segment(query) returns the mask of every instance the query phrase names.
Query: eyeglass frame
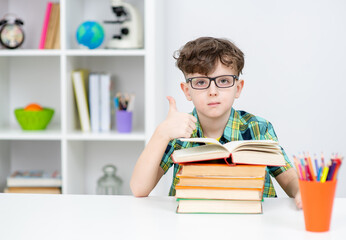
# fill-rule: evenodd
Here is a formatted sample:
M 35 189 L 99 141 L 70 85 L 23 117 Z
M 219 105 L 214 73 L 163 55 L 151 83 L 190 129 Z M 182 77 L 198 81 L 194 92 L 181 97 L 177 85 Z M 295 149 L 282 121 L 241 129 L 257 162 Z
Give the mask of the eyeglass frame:
M 229 88 L 234 86 L 236 80 L 239 80 L 239 77 L 236 75 L 219 75 L 221 76 L 217 76 L 213 78 L 209 77 L 203 76 L 188 78 L 186 79 L 186 83 L 190 82 L 191 89 L 192 88 L 198 90 L 204 90 L 209 88 L 211 84 L 212 81 L 214 81 L 215 86 L 219 88 Z M 223 77 L 225 76 L 231 76 L 233 79 L 233 84 L 231 86 L 225 87 L 219 87 L 216 82 L 216 78 Z M 209 85 L 207 87 L 203 88 L 194 88 L 192 85 L 192 80 L 198 78 L 204 78 L 209 79 Z

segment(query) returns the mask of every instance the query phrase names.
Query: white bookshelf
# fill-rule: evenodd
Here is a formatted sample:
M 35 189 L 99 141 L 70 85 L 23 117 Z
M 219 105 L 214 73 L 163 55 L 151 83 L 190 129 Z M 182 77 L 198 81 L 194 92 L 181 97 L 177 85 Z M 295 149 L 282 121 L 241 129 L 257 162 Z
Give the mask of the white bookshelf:
M 0 49 L 0 192 L 4 190 L 6 178 L 12 171 L 42 169 L 48 171 L 57 169 L 61 171 L 63 183 L 62 190 L 64 194 L 95 194 L 97 179 L 102 176 L 102 168 L 105 164 L 112 163 L 117 167 L 117 175 L 123 179 L 123 194 L 130 194 L 129 182 L 133 168 L 138 157 L 157 124 L 157 117 L 161 112 L 157 92 L 162 92 L 160 83 L 163 73 L 157 65 L 160 61 L 160 48 L 164 45 L 160 42 L 160 21 L 156 20 L 160 13 L 160 2 L 156 0 L 127 0 L 141 12 L 144 28 L 144 49 L 104 49 L 105 44 L 113 33 L 108 25 L 104 25 L 106 37 L 100 48 L 93 50 L 79 49 L 74 36 L 79 23 L 88 20 L 95 20 L 100 23 L 114 18 L 110 5 L 110 0 L 60 0 L 60 19 L 60 32 L 61 50 L 39 50 L 38 48 L 47 0 L 31 0 L 29 12 L 27 0 L 2 0 L 0 4 L 0 15 L 10 12 L 16 13 L 24 22 L 25 41 L 21 48 L 13 50 Z M 73 91 L 71 72 L 78 68 L 85 68 L 94 71 L 110 73 L 115 86 L 115 91 L 134 92 L 136 96 L 133 124 L 133 131 L 129 134 L 118 134 L 113 125 L 111 131 L 106 133 L 81 133 Z M 56 110 L 54 116 L 46 131 L 22 131 L 14 116 L 14 109 L 25 106 L 32 102 L 36 102 Z

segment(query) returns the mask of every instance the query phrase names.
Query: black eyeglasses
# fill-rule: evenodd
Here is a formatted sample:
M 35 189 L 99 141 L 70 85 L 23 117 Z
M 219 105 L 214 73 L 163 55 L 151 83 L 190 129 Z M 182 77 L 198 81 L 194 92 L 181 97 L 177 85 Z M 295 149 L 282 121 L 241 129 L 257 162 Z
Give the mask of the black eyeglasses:
M 195 77 L 186 79 L 187 84 L 189 81 L 193 89 L 201 90 L 206 89 L 210 87 L 211 81 L 214 81 L 215 85 L 219 88 L 229 88 L 233 86 L 236 80 L 240 79 L 235 75 L 222 75 L 213 78 L 207 77 Z

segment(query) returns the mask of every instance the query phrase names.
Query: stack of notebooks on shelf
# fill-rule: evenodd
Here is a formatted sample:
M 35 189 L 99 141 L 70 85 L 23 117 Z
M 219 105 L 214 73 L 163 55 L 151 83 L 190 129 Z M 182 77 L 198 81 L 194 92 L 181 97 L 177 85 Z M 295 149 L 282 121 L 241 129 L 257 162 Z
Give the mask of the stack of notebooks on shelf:
M 51 174 L 46 173 L 40 170 L 38 171 L 16 171 L 10 175 L 7 179 L 7 187 L 4 192 L 9 193 L 31 193 L 52 194 L 61 194 L 61 190 L 62 182 L 60 174 L 56 171 Z
M 277 142 L 266 140 L 236 141 L 227 143 L 223 145 L 214 139 L 206 138 L 191 138 L 189 139 L 179 139 L 183 141 L 207 143 L 205 145 L 177 150 L 173 153 L 172 157 L 174 162 L 181 165 L 180 171 L 177 174 L 179 181 L 176 187 L 176 197 L 178 202 L 177 213 L 262 213 L 262 202 L 263 192 L 266 170 L 266 166 L 281 166 L 285 165 L 285 160 L 280 147 Z

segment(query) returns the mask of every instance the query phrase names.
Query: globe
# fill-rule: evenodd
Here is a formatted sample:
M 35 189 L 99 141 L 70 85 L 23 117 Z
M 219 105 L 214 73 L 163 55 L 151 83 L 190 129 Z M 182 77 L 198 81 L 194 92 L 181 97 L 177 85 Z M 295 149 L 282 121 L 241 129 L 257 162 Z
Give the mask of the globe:
M 102 43 L 104 39 L 104 31 L 102 26 L 98 23 L 94 21 L 88 21 L 84 22 L 79 26 L 77 30 L 76 35 L 77 42 L 81 45 L 90 49 L 94 49 L 100 46 Z

